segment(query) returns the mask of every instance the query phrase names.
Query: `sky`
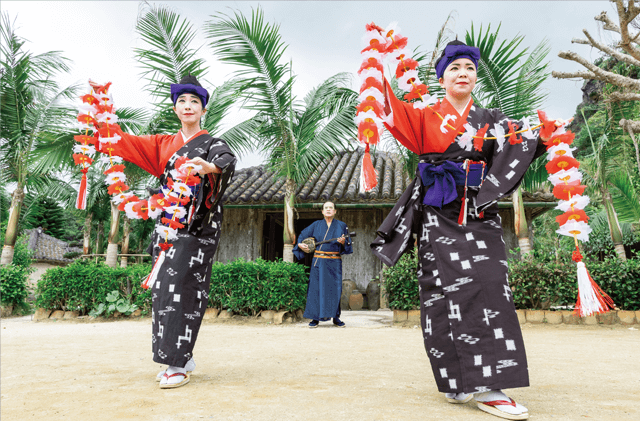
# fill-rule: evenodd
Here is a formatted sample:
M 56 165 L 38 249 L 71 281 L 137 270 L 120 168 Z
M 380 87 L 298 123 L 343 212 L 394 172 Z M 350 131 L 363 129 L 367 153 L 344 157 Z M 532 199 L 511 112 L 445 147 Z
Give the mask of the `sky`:
M 205 87 L 216 86 L 233 77 L 234 67 L 217 62 L 204 36 L 203 25 L 220 14 L 232 14 L 237 10 L 248 16 L 258 6 L 263 9 L 267 21 L 279 24 L 282 39 L 288 46 L 283 58 L 291 60 L 296 77 L 293 93 L 299 98 L 329 77 L 340 72 L 351 72 L 356 80 L 366 23 L 373 22 L 383 27 L 397 21 L 402 35 L 408 36 L 410 50 L 419 46 L 425 50 L 432 50 L 438 30 L 452 12 L 451 36 L 462 39 L 473 24 L 475 29 L 500 26 L 499 40 L 509 40 L 518 35 L 524 35 L 522 46 L 533 48 L 544 40 L 548 40 L 551 51 L 548 57 L 551 70 L 570 72 L 584 69 L 577 63 L 561 59 L 557 56 L 560 51 L 571 50 L 592 61 L 599 57 L 599 51 L 588 46 L 571 43 L 572 38 L 584 38 L 583 29 L 604 42 L 613 42 L 611 35 L 601 30 L 593 17 L 606 10 L 612 17 L 618 16 L 609 1 L 473 1 L 411 2 L 389 1 L 349 2 L 312 1 L 172 2 L 149 2 L 167 5 L 189 21 L 199 31 L 193 44 L 201 47 L 198 56 L 205 59 L 209 67 Z M 151 103 L 151 97 L 145 93 L 139 65 L 133 51 L 145 45 L 135 30 L 136 19 L 146 5 L 136 1 L 121 1 L 73 2 L 49 1 L 43 2 L 2 0 L 2 11 L 16 22 L 17 34 L 27 40 L 26 48 L 35 53 L 57 50 L 72 61 L 72 71 L 57 80 L 64 86 L 90 79 L 100 82 L 111 81 L 116 106 L 146 107 Z M 550 79 L 542 86 L 549 96 L 542 107 L 552 117 L 569 119 L 582 99 L 582 81 Z M 234 110 L 225 123 L 225 127 L 231 127 L 249 116 L 243 110 Z M 240 158 L 239 168 L 261 164 L 262 158 L 256 154 L 249 154 Z

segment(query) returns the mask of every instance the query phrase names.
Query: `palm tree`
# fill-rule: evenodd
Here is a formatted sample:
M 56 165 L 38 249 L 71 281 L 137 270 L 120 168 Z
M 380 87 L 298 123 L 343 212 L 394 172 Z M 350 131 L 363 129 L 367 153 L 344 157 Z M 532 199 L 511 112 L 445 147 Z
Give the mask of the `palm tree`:
M 530 52 L 528 47 L 518 49 L 525 36 L 518 35 L 509 41 L 498 42 L 500 26 L 494 32 L 490 32 L 490 24 L 483 34 L 482 25 L 476 35 L 473 24 L 464 38 L 467 44 L 478 47 L 481 52 L 477 73 L 478 79 L 474 101 L 486 108 L 498 108 L 510 118 L 519 119 L 535 115 L 536 109 L 543 103 L 547 96 L 541 89 L 541 85 L 550 75 L 548 69 L 549 63 L 544 61 L 550 50 L 548 43 L 545 39 Z M 522 197 L 522 189 L 542 186 L 546 181 L 546 170 L 542 161 L 538 158 L 525 175 L 522 186 L 515 191 L 512 196 L 514 211 L 514 224 L 522 259 L 532 250 Z
M 293 262 L 292 249 L 296 239 L 293 222 L 296 190 L 300 183 L 304 181 L 323 159 L 332 155 L 346 146 L 348 140 L 355 137 L 356 130 L 354 121 L 356 93 L 348 89 L 350 80 L 348 74 L 338 74 L 328 79 L 308 94 L 303 101 L 297 101 L 292 92 L 295 79 L 291 63 L 284 62 L 282 58 L 287 47 L 279 33 L 279 25 L 265 22 L 263 11 L 259 8 L 253 11 L 250 21 L 237 10 L 232 16 L 221 14 L 214 16 L 214 20 L 205 24 L 205 32 L 214 53 L 219 60 L 241 67 L 235 74 L 239 83 L 245 86 L 241 93 L 247 108 L 257 113 L 250 121 L 256 124 L 256 131 L 251 134 L 267 157 L 268 165 L 278 176 L 285 179 L 284 212 L 284 261 Z
M 55 172 L 62 163 L 53 161 L 41 162 L 34 158 L 34 151 L 41 146 L 64 139 L 70 139 L 73 134 L 70 130 L 75 113 L 63 104 L 75 96 L 76 85 L 61 89 L 53 79 L 58 73 L 68 71 L 68 60 L 55 51 L 35 55 L 24 49 L 25 40 L 16 35 L 14 24 L 5 12 L 0 23 L 1 41 L 0 94 L 0 113 L 2 117 L 0 124 L 0 182 L 4 185 L 15 183 L 16 187 L 13 194 L 0 265 L 10 264 L 13 259 L 13 251 L 18 232 L 20 215 L 25 193 L 42 191 L 48 189 L 64 192 L 69 186 L 55 177 Z

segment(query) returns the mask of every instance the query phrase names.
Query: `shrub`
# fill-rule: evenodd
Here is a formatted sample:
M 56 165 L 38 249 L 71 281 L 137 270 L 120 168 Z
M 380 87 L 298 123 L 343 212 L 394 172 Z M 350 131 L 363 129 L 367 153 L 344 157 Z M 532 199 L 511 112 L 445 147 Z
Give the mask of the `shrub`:
M 577 273 L 576 264 L 570 260 L 557 262 L 543 257 L 537 256 L 530 261 L 509 260 L 509 281 L 513 294 L 515 306 L 519 309 L 548 309 L 552 306 L 574 306 L 577 296 Z M 596 261 L 586 261 L 585 263 L 592 277 L 605 292 L 609 294 L 619 309 L 630 310 L 640 310 L 640 259 L 637 257 L 623 262 L 615 258 L 609 258 L 602 262 Z M 419 308 L 418 286 L 416 273 L 417 259 L 415 253 L 404 255 L 395 266 L 384 269 L 385 285 L 388 295 L 390 308 L 404 310 Z
M 255 315 L 262 310 L 282 310 L 293 311 L 305 307 L 308 278 L 305 272 L 305 266 L 293 263 L 288 263 L 280 261 L 270 262 L 260 259 L 253 262 L 248 262 L 240 259 L 223 264 L 218 262 L 213 265 L 212 270 L 209 305 L 213 307 L 231 310 L 238 313 Z
M 51 309 L 75 310 L 85 314 L 92 310 L 94 315 L 106 311 L 108 315 L 110 304 L 121 302 L 122 306 L 127 303 L 140 309 L 145 313 L 151 310 L 151 291 L 142 289 L 141 282 L 151 269 L 150 264 L 132 265 L 126 268 L 109 268 L 103 263 L 97 263 L 81 260 L 64 267 L 48 269 L 38 283 L 36 305 L 40 307 Z M 259 259 L 251 263 L 240 259 L 226 264 L 215 263 L 212 268 L 209 306 L 231 310 L 237 313 L 255 315 L 262 310 L 281 310 L 293 311 L 305 307 L 308 276 L 303 265 L 281 262 L 269 262 Z M 127 281 L 128 281 L 132 292 L 127 296 Z
M 26 236 L 20 236 L 16 242 L 14 249 L 14 256 L 11 264 L 0 267 L 0 299 L 2 305 L 20 308 L 24 311 L 29 311 L 29 306 L 26 302 L 29 293 L 28 282 L 29 275 L 34 271 L 31 267 L 33 252 L 28 249 Z M 4 230 L 0 238 L 0 244 L 4 243 Z M 0 229 L 4 229 L 3 225 Z

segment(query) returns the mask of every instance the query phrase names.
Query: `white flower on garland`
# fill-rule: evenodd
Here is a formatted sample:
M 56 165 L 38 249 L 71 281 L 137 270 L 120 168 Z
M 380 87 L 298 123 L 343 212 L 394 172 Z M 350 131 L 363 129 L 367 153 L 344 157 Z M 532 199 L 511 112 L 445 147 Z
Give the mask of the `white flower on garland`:
M 377 40 L 381 45 L 386 45 L 386 39 L 376 30 L 369 30 L 371 31 L 366 31 L 362 38 L 362 41 L 365 46 L 367 46 L 371 45 L 371 41 L 373 40 Z
M 96 152 L 96 150 L 94 146 L 90 145 L 76 144 L 78 145 L 74 145 L 73 150 L 74 153 L 78 153 L 83 154 L 90 156 L 93 156 Z
M 153 208 L 153 210 L 150 206 L 148 210 L 148 215 L 150 219 L 154 219 L 158 217 L 163 211 L 161 208 Z
M 125 210 L 126 216 L 130 219 L 141 219 L 137 212 L 134 211 L 133 208 L 137 203 L 137 201 L 131 201 L 127 203 L 126 203 L 124 208 Z
M 454 121 L 458 118 L 454 115 L 447 114 L 443 119 L 440 126 L 440 129 L 442 133 L 448 133 L 446 132 L 450 129 L 448 126 L 449 121 L 455 122 Z
M 532 129 L 531 131 L 531 125 L 528 117 L 524 117 L 522 120 L 523 125 L 522 130 L 526 130 L 522 133 L 522 137 L 523 137 L 530 140 L 536 139 L 537 135 Z
M 554 209 L 558 209 L 564 212 L 567 212 L 572 209 L 572 204 L 574 209 L 580 210 L 585 208 L 589 204 L 590 200 L 589 196 L 581 195 L 573 195 L 570 200 L 563 200 L 559 201 L 557 207 Z
M 383 59 L 383 54 L 375 50 L 368 50 L 360 54 L 364 61 L 372 58 L 376 60 L 380 63 L 382 63 Z
M 175 218 L 179 219 L 183 218 L 186 214 L 186 209 L 183 207 L 175 205 L 165 208 L 165 212 L 168 214 L 173 216 L 175 213 Z
M 382 117 L 382 121 L 385 123 L 390 127 L 394 127 L 394 122 L 393 111 L 392 111 L 387 115 Z
M 119 164 L 123 162 L 122 158 L 118 156 L 112 156 L 111 158 L 108 156 L 103 156 L 99 158 L 98 157 L 98 161 L 104 164 L 111 165 L 111 161 L 115 164 Z
M 194 174 L 202 170 L 202 166 L 201 165 L 193 164 L 195 163 L 185 162 L 179 169 L 179 171 L 185 173 L 189 173 Z
M 86 114 L 91 113 L 95 114 L 97 111 L 96 107 L 93 105 L 86 103 L 85 104 L 84 102 L 79 105 L 78 104 L 78 108 L 81 112 L 81 114 Z
M 578 240 L 585 242 L 589 241 L 589 235 L 592 230 L 586 222 L 573 220 L 569 220 L 557 230 L 556 229 L 556 233 L 570 237 L 574 237 L 574 233 Z
M 113 203 L 118 205 L 128 198 L 132 196 L 134 196 L 134 194 L 129 192 L 124 192 L 126 193 L 121 193 L 113 195 L 111 199 Z
M 413 79 L 413 84 L 418 85 L 422 83 L 419 78 L 417 69 L 412 69 L 405 72 L 401 77 L 397 79 L 398 83 L 398 87 L 402 90 L 406 92 L 411 92 L 413 86 L 410 80 Z
M 96 117 L 97 121 L 102 123 L 106 123 L 113 124 L 117 122 L 118 118 L 116 114 L 105 112 L 106 113 L 97 114 Z
M 358 125 L 362 123 L 367 119 L 373 120 L 378 128 L 378 133 L 381 134 L 384 128 L 382 123 L 382 119 L 377 116 L 373 110 L 369 110 L 365 112 L 360 112 L 356 115 L 355 120 L 355 124 Z
M 372 77 L 382 84 L 383 80 L 383 76 L 381 72 L 377 69 L 375 68 L 367 68 L 369 69 L 364 69 L 359 75 L 361 83 L 362 84 L 364 84 L 369 77 Z
M 191 188 L 186 184 L 181 182 L 174 182 L 173 186 L 172 187 L 173 192 L 179 195 L 190 197 L 192 194 Z
M 177 236 L 177 230 L 164 225 L 156 225 L 155 231 L 159 234 L 161 240 L 165 240 L 165 239 L 168 241 L 179 238 Z
M 126 181 L 126 175 L 122 172 L 114 172 L 106 175 L 105 182 L 106 184 L 111 185 L 119 181 L 124 182 Z
M 93 96 L 97 99 L 99 100 L 100 105 L 105 105 L 110 106 L 108 105 L 113 105 L 113 99 L 111 95 L 112 94 L 106 94 L 102 93 L 98 94 L 99 93 L 94 93 Z
M 563 142 L 550 148 L 547 152 L 547 160 L 551 160 L 557 156 L 564 156 L 573 157 L 572 151 L 577 148 L 572 148 L 566 143 Z
M 457 141 L 460 147 L 467 151 L 471 151 L 473 147 L 473 137 L 477 131 L 467 122 L 463 127 L 465 128 L 465 132 L 461 135 Z
M 576 168 L 572 168 L 568 170 L 561 170 L 555 173 L 548 176 L 548 179 L 554 186 L 558 184 L 565 183 L 565 182 L 570 183 L 576 181 L 582 181 L 582 173 Z
M 400 59 L 402 56 L 402 59 L 410 58 L 412 53 L 411 53 L 406 47 L 389 53 L 388 52 L 387 56 L 391 65 L 394 69 L 402 60 Z
M 93 124 L 86 124 L 79 122 L 75 121 L 77 122 L 72 123 L 72 127 L 77 129 L 78 130 L 82 133 L 84 133 L 88 130 L 92 131 L 92 133 L 96 131 L 97 130 Z
M 413 107 L 416 109 L 422 109 L 426 108 L 426 107 L 437 103 L 438 99 L 435 95 L 424 94 L 423 96 L 422 94 L 422 100 L 419 100 L 413 103 Z
M 110 137 L 100 137 L 99 140 L 101 145 L 104 145 L 109 143 L 113 144 L 117 144 L 118 142 L 121 138 L 122 137 L 116 134 L 114 136 Z
M 374 87 L 370 87 L 365 90 L 359 95 L 358 99 L 359 103 L 364 101 L 370 96 L 382 104 L 384 104 L 385 100 L 383 93 L 381 91 Z
M 494 123 L 494 128 L 489 130 L 493 137 L 496 137 L 496 142 L 498 143 L 498 147 L 497 152 L 501 152 L 503 149 L 505 141 L 505 131 L 502 125 L 498 123 Z

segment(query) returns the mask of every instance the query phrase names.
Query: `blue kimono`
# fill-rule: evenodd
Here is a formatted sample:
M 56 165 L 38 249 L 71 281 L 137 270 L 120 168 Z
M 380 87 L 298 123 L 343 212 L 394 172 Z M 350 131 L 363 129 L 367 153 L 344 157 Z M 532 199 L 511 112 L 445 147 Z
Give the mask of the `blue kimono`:
M 304 317 L 310 319 L 324 321 L 340 316 L 340 301 L 342 290 L 342 266 L 341 255 L 353 253 L 351 240 L 348 235 L 347 223 L 334 219 L 329 227 L 324 219 L 315 222 L 301 232 L 299 237 L 300 241 L 313 236 L 317 242 L 339 237 L 345 234 L 346 240 L 344 246 L 335 240 L 329 243 L 319 245 L 314 253 L 310 275 L 305 312 Z M 299 259 L 304 258 L 305 253 L 296 245 L 292 252 Z

